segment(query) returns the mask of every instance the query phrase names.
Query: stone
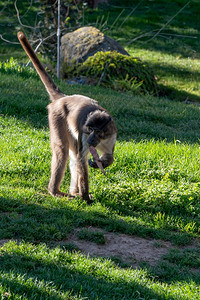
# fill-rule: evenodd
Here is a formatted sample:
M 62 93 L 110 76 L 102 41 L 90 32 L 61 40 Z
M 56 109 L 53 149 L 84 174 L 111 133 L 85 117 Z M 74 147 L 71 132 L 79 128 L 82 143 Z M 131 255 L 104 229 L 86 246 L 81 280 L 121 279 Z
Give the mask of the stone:
M 120 53 L 125 55 L 129 55 L 121 45 L 113 39 L 105 35 L 98 29 L 89 25 L 88 27 L 83 27 L 78 29 L 73 32 L 68 33 L 64 35 L 61 39 L 61 64 L 65 63 L 65 66 L 69 66 L 75 64 L 85 61 L 89 56 L 93 56 L 96 52 L 101 51 L 105 52 L 108 51 L 116 51 Z
M 94 8 L 98 7 L 99 4 L 108 3 L 109 0 L 88 0 L 87 2 L 89 6 L 90 7 L 94 9 Z M 81 2 L 79 1 L 78 1 L 79 3 Z

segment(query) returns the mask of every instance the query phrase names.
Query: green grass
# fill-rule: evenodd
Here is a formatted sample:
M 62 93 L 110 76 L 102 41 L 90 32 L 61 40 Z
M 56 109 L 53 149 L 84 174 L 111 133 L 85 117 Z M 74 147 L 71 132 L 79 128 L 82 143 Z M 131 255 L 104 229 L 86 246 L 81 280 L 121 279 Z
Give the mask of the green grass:
M 90 169 L 90 188 L 94 201 L 91 206 L 78 199 L 52 198 L 47 191 L 50 169 L 51 154 L 47 116 L 48 97 L 42 84 L 35 74 L 28 69 L 8 68 L 0 67 L 0 266 L 0 299 L 199 299 L 200 267 L 200 155 L 199 143 L 200 106 L 177 101 L 184 95 L 191 100 L 199 100 L 199 91 L 190 91 L 187 87 L 199 84 L 198 79 L 199 54 L 188 50 L 198 48 L 199 40 L 174 39 L 175 47 L 171 49 L 168 41 L 159 45 L 159 38 L 148 44 L 140 42 L 129 49 L 161 71 L 167 89 L 176 94 L 172 102 L 168 97 L 136 96 L 130 93 L 120 93 L 106 88 L 71 85 L 56 80 L 61 90 L 67 94 L 83 94 L 98 100 L 101 105 L 109 110 L 116 120 L 118 131 L 118 139 L 115 151 L 115 162 L 107 170 L 107 178 L 98 170 Z M 140 262 L 140 268 L 132 268 L 118 257 L 92 257 L 82 254 L 77 247 L 68 240 L 71 234 L 81 232 L 84 239 L 99 243 L 98 230 L 92 233 L 85 230 L 89 225 L 107 231 L 132 235 L 155 240 L 155 245 L 159 246 L 162 240 L 171 242 L 172 246 L 162 258 L 153 266 Z M 116 37 L 134 35 L 129 26 L 140 34 L 140 30 L 146 30 L 146 26 L 162 25 L 158 21 L 165 21 L 187 1 L 176 1 L 169 6 L 167 1 L 146 1 L 117 33 L 114 26 L 113 33 Z M 174 21 L 173 26 L 183 28 L 183 20 L 188 24 L 187 29 L 199 26 L 195 19 L 198 2 L 192 1 L 188 9 Z M 23 50 L 13 46 L 12 56 L 24 59 Z M 61 189 L 66 192 L 69 187 L 69 171 L 68 168 Z M 120 10 L 112 8 L 115 14 L 108 18 L 114 21 Z M 10 57 L 11 52 L 5 53 L 0 50 L 1 59 Z M 158 7 L 156 11 L 150 7 Z M 178 51 L 182 53 L 178 59 Z M 99 238 L 105 238 L 102 233 Z M 148 13 L 151 18 L 147 21 Z
M 84 299 L 84 297 L 91 299 L 122 299 L 182 299 L 198 299 L 198 287 L 195 282 L 173 283 L 169 285 L 153 281 L 151 274 L 147 271 L 139 270 L 123 270 L 107 259 L 87 258 L 81 254 L 66 252 L 59 248 L 50 249 L 44 244 L 38 245 L 34 245 L 27 243 L 20 243 L 18 246 L 15 242 L 10 242 L 1 249 L 1 254 L 0 258 L 1 264 L 1 272 L 0 276 L 3 287 L 10 283 L 10 288 L 8 292 L 12 299 L 21 299 L 12 293 L 13 289 L 25 299 L 55 299 Z M 75 293 L 76 297 L 72 297 Z
M 147 62 L 153 69 L 158 79 L 158 83 L 163 87 L 163 93 L 173 100 L 190 101 L 200 101 L 200 75 L 199 70 L 200 64 L 199 60 L 200 34 L 200 27 L 197 21 L 200 8 L 200 4 L 198 0 L 193 0 L 166 26 L 167 22 L 177 14 L 189 1 L 185 0 L 174 1 L 174 2 L 166 0 L 156 1 L 146 1 L 141 2 L 138 8 L 130 15 L 132 9 L 137 7 L 138 1 L 123 1 L 123 6 L 121 1 L 113 1 L 113 5 L 119 5 L 118 9 L 111 6 L 107 11 L 107 16 L 104 15 L 104 27 L 105 33 L 112 36 L 125 46 L 127 50 L 131 55 L 136 56 Z M 162 27 L 164 27 L 158 36 L 154 37 L 155 35 Z M 126 18 L 126 22 L 121 26 Z
M 8 292 L 12 299 L 31 299 L 48 298 L 63 299 L 70 297 L 97 299 L 97 294 L 100 299 L 126 298 L 161 299 L 198 299 L 199 274 L 198 269 L 199 251 L 198 244 L 190 255 L 194 262 L 191 266 L 184 259 L 184 252 L 176 250 L 177 260 L 169 251 L 169 257 L 164 257 L 155 267 L 145 266 L 138 270 L 124 269 L 108 259 L 88 258 L 74 251 L 72 246 L 68 246 L 65 242 L 74 229 L 90 226 L 98 227 L 108 231 L 119 232 L 157 240 L 168 240 L 176 247 L 190 244 L 199 237 L 200 219 L 200 206 L 199 197 L 200 191 L 199 176 L 200 172 L 199 155 L 199 106 L 150 97 L 133 97 L 129 94 L 122 94 L 105 89 L 93 87 L 87 92 L 88 86 L 68 86 L 60 81 L 62 91 L 72 94 L 76 92 L 94 97 L 114 114 L 119 131 L 119 138 L 116 147 L 114 164 L 109 168 L 105 177 L 97 170 L 90 170 L 90 187 L 95 202 L 90 206 L 78 199 L 72 200 L 53 198 L 49 195 L 46 188 L 49 180 L 51 153 L 50 149 L 46 107 L 48 98 L 39 79 L 11 70 L 9 74 L 1 71 L 1 98 L 0 133 L 1 137 L 0 150 L 0 175 L 1 179 L 0 200 L 0 239 L 23 241 L 22 244 L 8 243 L 2 249 L 1 260 L 2 294 Z M 69 171 L 67 171 L 62 187 L 63 192 L 69 189 Z M 62 262 L 56 262 L 53 253 L 61 253 Z M 100 270 L 98 274 L 92 271 L 95 265 Z M 23 253 L 29 252 L 28 257 Z M 77 267 L 73 267 L 76 260 Z
M 78 238 L 81 240 L 91 241 L 97 244 L 105 244 L 106 242 L 105 238 L 103 234 L 103 233 L 97 231 L 93 232 L 90 231 L 86 229 L 81 230 L 78 234 Z

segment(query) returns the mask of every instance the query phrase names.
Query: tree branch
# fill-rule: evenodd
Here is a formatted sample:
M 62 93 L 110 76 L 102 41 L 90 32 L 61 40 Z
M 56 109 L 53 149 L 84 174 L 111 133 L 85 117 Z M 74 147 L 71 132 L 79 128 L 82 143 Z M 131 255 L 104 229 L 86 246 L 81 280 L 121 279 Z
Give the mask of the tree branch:
M 150 31 L 141 35 L 138 36 L 133 39 L 126 44 L 129 45 L 136 41 L 137 40 L 142 38 L 145 37 L 149 36 L 156 32 L 156 36 L 161 36 L 161 34 L 157 35 L 159 34 L 157 34 L 159 30 L 154 30 Z M 166 33 L 162 32 L 162 36 L 164 37 L 165 36 L 171 36 L 185 38 L 190 38 L 195 39 L 198 37 L 196 36 L 192 36 L 177 34 L 170 33 Z M 150 38 L 148 41 L 151 40 Z M 155 35 L 154 36 L 155 38 Z
M 31 26 L 25 25 L 21 22 L 19 11 L 17 7 L 17 0 L 15 0 L 14 4 L 16 11 L 19 24 L 23 27 L 31 29 L 35 29 L 35 28 Z
M 0 35 L 0 39 L 8 43 L 13 44 L 21 44 L 18 42 L 12 42 L 2 37 L 4 36 L 1 34 Z

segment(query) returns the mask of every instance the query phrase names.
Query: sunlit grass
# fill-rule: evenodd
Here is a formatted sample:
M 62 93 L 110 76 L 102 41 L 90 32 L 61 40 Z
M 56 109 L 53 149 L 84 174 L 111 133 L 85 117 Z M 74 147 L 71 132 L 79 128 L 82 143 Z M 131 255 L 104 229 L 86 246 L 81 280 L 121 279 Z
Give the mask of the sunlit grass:
M 130 47 L 129 53 L 137 57 L 139 57 L 144 61 L 148 62 L 148 63 L 153 69 L 158 79 L 158 83 L 168 89 L 168 92 L 166 89 L 166 94 L 170 96 L 170 99 L 175 100 L 181 100 L 186 102 L 193 101 L 199 101 L 200 93 L 200 63 L 199 59 L 195 59 L 189 56 L 186 58 L 181 56 L 177 54 L 167 54 L 163 55 L 162 51 L 144 50 L 141 48 L 131 49 Z M 170 92 L 171 88 L 174 92 Z

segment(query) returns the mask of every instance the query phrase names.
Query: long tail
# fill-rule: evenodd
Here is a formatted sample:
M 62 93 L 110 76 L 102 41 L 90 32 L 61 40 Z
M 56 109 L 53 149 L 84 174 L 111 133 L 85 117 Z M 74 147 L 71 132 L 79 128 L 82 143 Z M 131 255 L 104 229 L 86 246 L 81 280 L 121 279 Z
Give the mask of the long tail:
M 62 98 L 64 95 L 55 84 L 45 70 L 35 53 L 28 40 L 23 32 L 19 31 L 17 35 L 20 42 L 25 51 L 31 60 L 44 85 L 50 97 L 51 102 L 52 101 Z

